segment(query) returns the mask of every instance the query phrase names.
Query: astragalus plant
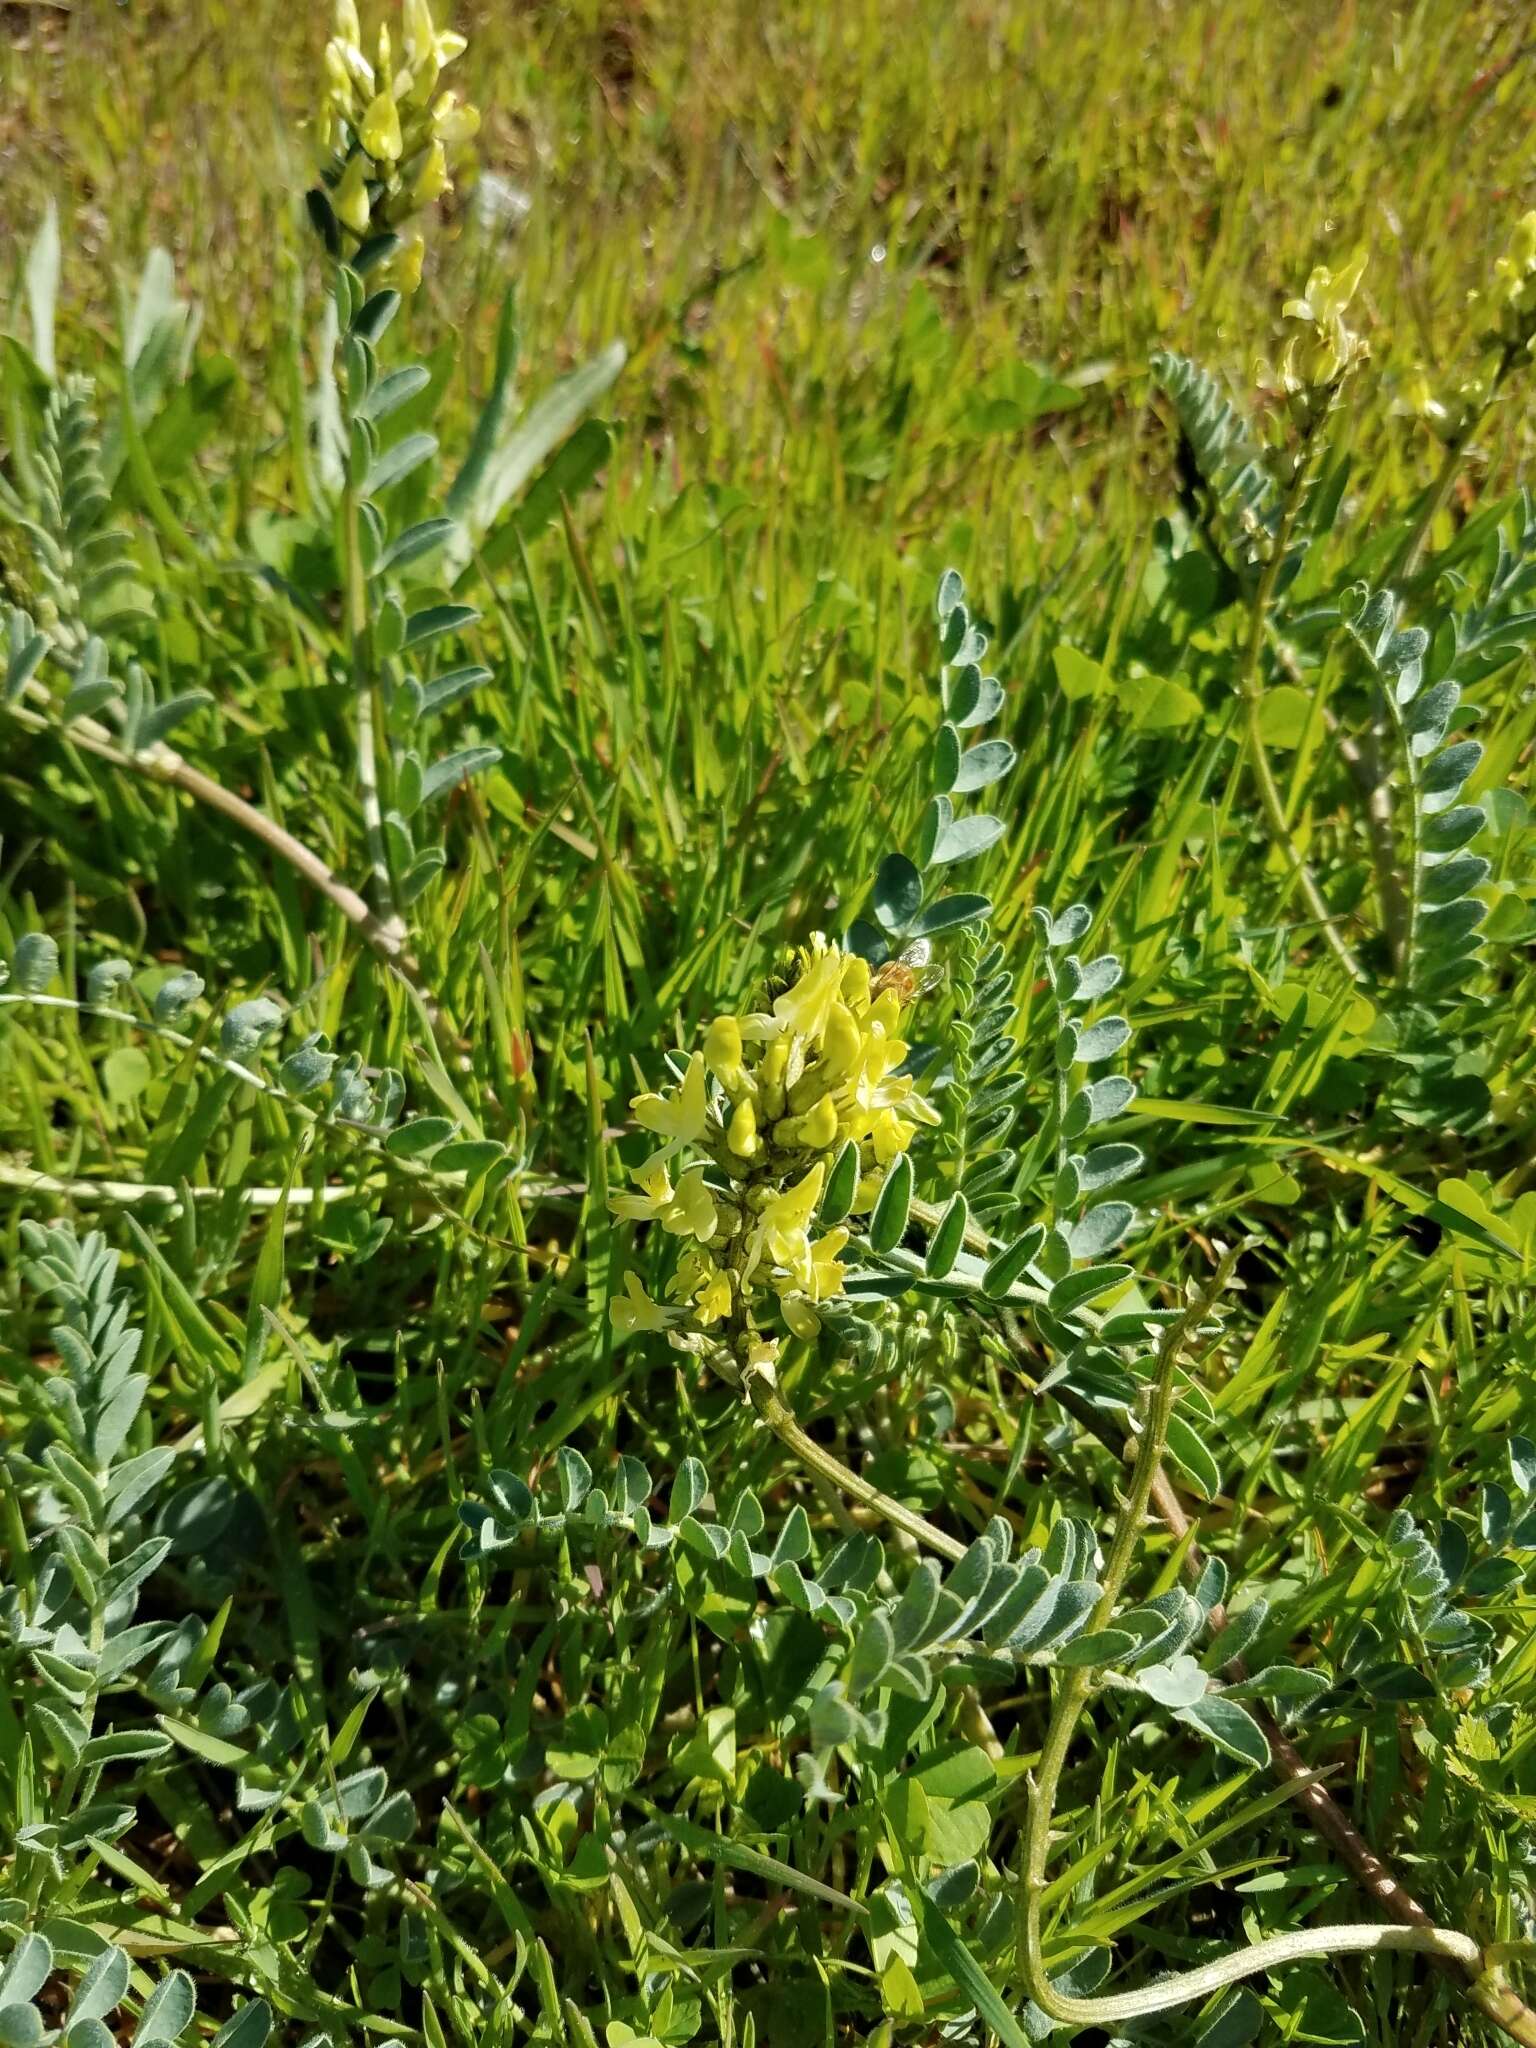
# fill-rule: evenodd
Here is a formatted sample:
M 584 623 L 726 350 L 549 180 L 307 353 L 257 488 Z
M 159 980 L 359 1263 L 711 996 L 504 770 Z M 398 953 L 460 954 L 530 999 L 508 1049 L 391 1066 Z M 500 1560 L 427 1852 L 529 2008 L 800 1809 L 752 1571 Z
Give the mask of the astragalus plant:
M 1181 65 L 1226 106 L 1280 11 L 1165 19 L 1129 62 L 1110 10 L 833 10 L 499 9 L 341 5 L 291 26 L 258 1 L 206 0 L 179 84 L 144 114 L 78 68 L 109 15 L 130 39 L 177 10 L 25 9 L 31 114 L 71 77 L 105 138 L 127 119 L 199 156 L 190 103 L 238 46 L 228 192 L 153 185 L 169 259 L 87 164 L 26 214 L 0 391 L 0 2048 L 375 2043 L 430 2048 L 892 2048 L 893 2042 L 1526 2043 L 1536 1875 L 1536 1452 L 1532 745 L 1536 513 L 1503 479 L 1527 438 L 1536 230 L 1518 222 L 1468 305 L 1438 185 L 1520 177 L 1518 23 L 1467 28 L 1475 78 L 1422 7 L 1329 97 L 1308 38 L 1274 82 L 1274 162 L 1172 95 Z M 1235 289 L 1233 159 L 1293 291 Z M 1386 151 L 1428 121 L 1441 168 L 1406 210 Z M 1070 151 L 1030 66 L 1072 44 Z M 980 119 L 1007 80 L 1018 122 Z

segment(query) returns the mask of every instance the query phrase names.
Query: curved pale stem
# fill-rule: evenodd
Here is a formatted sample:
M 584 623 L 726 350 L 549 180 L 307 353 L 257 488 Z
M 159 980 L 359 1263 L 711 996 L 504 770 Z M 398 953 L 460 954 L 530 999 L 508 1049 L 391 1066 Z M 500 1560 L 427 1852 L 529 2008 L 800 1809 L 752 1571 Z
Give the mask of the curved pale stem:
M 1029 1995 L 1046 2015 L 1064 2024 L 1108 2026 L 1200 2000 L 1250 1975 L 1329 1953 L 1410 1950 L 1456 1964 L 1475 1976 L 1481 1969 L 1481 1951 L 1469 1936 L 1435 1927 L 1358 1924 L 1284 1934 L 1132 1992 L 1083 1999 L 1060 1992 L 1047 1974 L 1043 1962 L 1042 1923 L 1052 1815 L 1068 1751 L 1093 1680 L 1088 1668 L 1073 1668 L 1062 1679 L 1030 1795 L 1018 1905 L 1018 1961 Z M 1162 1461 L 1173 1406 L 1178 1358 L 1224 1286 L 1238 1255 L 1229 1250 L 1211 1283 L 1164 1334 L 1134 1464 L 1090 1629 L 1107 1626 L 1132 1564 Z
M 923 1545 L 954 1563 L 965 1555 L 966 1546 L 851 1471 L 805 1432 L 779 1394 L 773 1375 L 763 1367 L 749 1368 L 744 1375 L 745 1390 L 756 1412 L 805 1465 L 845 1495 L 879 1515 Z

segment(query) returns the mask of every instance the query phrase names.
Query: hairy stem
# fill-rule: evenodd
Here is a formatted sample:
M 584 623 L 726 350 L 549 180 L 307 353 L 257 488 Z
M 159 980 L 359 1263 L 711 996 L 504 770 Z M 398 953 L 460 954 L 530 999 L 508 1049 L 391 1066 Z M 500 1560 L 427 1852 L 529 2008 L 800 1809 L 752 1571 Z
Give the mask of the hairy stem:
M 378 1127 L 339 1122 L 321 1113 L 261 1072 L 169 1026 L 108 1004 L 24 991 L 0 990 L 0 1007 L 28 1007 L 65 1012 L 129 1026 L 191 1053 L 199 1063 L 216 1068 L 280 1105 L 286 1111 L 309 1126 L 344 1131 L 379 1158 L 391 1173 L 415 1184 L 425 1193 L 433 1193 L 440 1206 L 443 1191 L 465 1186 L 464 1172 L 438 1173 L 429 1165 L 391 1154 Z M 519 1189 L 530 1196 L 552 1193 L 549 1183 L 519 1182 Z M 474 1227 L 457 1215 L 453 1219 L 475 1235 Z
M 1509 1985 L 1499 1965 L 1487 1961 L 1466 1936 L 1467 1948 L 1454 1953 L 1444 1946 L 1445 1930 L 1437 1929 L 1430 1915 L 1366 1841 L 1329 1793 L 1311 1774 L 1299 1752 L 1261 1706 L 1249 1705 L 1269 1744 L 1272 1767 L 1364 1889 L 1401 1928 L 1438 1936 L 1440 1945 L 1423 1950 L 1442 1965 L 1456 1969 L 1466 1978 L 1468 1996 L 1493 2026 L 1526 2048 L 1536 2048 L 1536 2014 Z M 1176 1542 L 1182 1544 L 1185 1575 L 1197 1579 L 1205 1560 L 1199 1544 L 1191 1539 L 1193 1524 L 1166 1475 L 1160 1471 L 1152 1484 L 1152 1505 Z M 1224 1676 L 1237 1683 L 1248 1674 L 1244 1660 L 1236 1657 L 1224 1667 Z M 1208 1616 L 1214 1633 L 1227 1626 L 1227 1611 L 1218 1603 Z
M 954 1563 L 965 1555 L 966 1546 L 851 1471 L 805 1432 L 781 1397 L 771 1372 L 761 1367 L 747 1369 L 744 1387 L 759 1417 L 810 1470 L 923 1545 Z
M 414 990 L 440 1038 L 445 1030 L 441 1010 L 412 955 L 402 922 L 378 917 L 362 896 L 339 878 L 323 860 L 268 815 L 199 770 L 163 741 L 132 754 L 120 747 L 108 729 L 89 716 L 73 719 L 61 735 L 85 752 L 119 769 L 138 773 L 181 792 L 231 821 L 291 867 L 346 918 L 378 958 Z M 8 713 L 31 732 L 58 731 L 58 720 L 13 702 Z M 43 685 L 33 683 L 27 696 L 52 704 L 52 696 Z
M 1397 1924 L 1353 1923 L 1277 1936 L 1136 1991 L 1083 2000 L 1058 1992 L 1043 1969 L 1041 1923 L 1052 1811 L 1069 1747 L 1092 1683 L 1090 1671 L 1073 1669 L 1062 1680 L 1031 1794 L 1018 1899 L 1019 1969 L 1032 1999 L 1048 2016 L 1066 2024 L 1107 2027 L 1200 2000 L 1245 1978 L 1306 1959 L 1344 1953 L 1412 1952 L 1454 1969 L 1465 1979 L 1470 2000 L 1491 2024 L 1524 2048 L 1536 2048 L 1536 2017 L 1469 1935 L 1439 1927 L 1369 1847 L 1268 1714 L 1254 1710 L 1270 1748 L 1272 1766 L 1363 1886 Z M 1129 1573 L 1149 1506 L 1180 1541 L 1192 1526 L 1162 1468 L 1178 1356 L 1228 1279 L 1238 1253 L 1230 1251 L 1207 1287 L 1163 1335 L 1150 1402 L 1090 1630 L 1106 1627 Z M 806 1434 L 779 1394 L 772 1373 L 758 1368 L 745 1376 L 746 1392 L 760 1417 L 814 1474 L 952 1563 L 964 1556 L 966 1546 L 857 1476 Z M 1081 1419 L 1113 1449 L 1119 1449 L 1102 1417 L 1090 1409 Z M 1185 1570 L 1196 1574 L 1203 1559 L 1193 1541 L 1186 1548 Z M 1227 1624 L 1224 1608 L 1210 1616 L 1217 1631 Z M 1226 1670 L 1235 1682 L 1244 1670 L 1235 1659 Z
M 1070 1667 L 1062 1677 L 1030 1794 L 1017 1901 L 1017 1945 L 1019 1969 L 1032 1999 L 1052 2018 L 1099 2024 L 1098 2002 L 1063 1998 L 1054 1989 L 1043 1967 L 1042 1924 L 1051 1823 L 1059 1784 L 1073 1735 L 1094 1681 L 1089 1667 Z M 1135 1461 L 1101 1581 L 1100 1599 L 1087 1627 L 1094 1633 L 1107 1625 L 1134 1560 L 1155 1477 L 1159 1470 L 1174 1400 L 1176 1367 L 1180 1353 L 1230 1274 L 1237 1255 L 1235 1249 L 1226 1255 L 1211 1286 L 1195 1298 L 1163 1334 Z
M 0 1163 L 0 1185 L 66 1202 L 97 1202 L 109 1205 L 164 1207 L 170 1214 L 168 1220 L 182 1214 L 184 1202 L 226 1202 L 237 1199 L 255 1210 L 322 1206 L 331 1201 L 353 1199 L 374 1182 L 316 1186 L 241 1185 L 232 1189 L 205 1186 L 181 1186 L 84 1177 L 63 1178 L 31 1167 L 18 1167 Z
M 1327 1935 L 1331 1949 L 1355 1946 L 1342 1935 L 1370 1932 L 1370 1948 L 1412 1947 L 1464 1978 L 1468 1996 L 1493 2026 L 1526 2048 L 1536 2048 L 1536 2016 L 1508 1983 L 1500 1967 L 1487 1963 L 1471 1938 L 1438 1928 L 1429 1913 L 1371 1847 L 1272 1718 L 1260 1705 L 1248 1705 L 1269 1746 L 1272 1769 L 1365 1891 L 1397 1925 L 1397 1929 L 1365 1928 L 1319 1930 L 1313 1941 Z M 1198 1580 L 1206 1559 L 1193 1534 L 1193 1523 L 1160 1463 L 1150 1479 L 1149 1503 L 1183 1552 L 1183 1569 L 1190 1580 Z M 1243 1964 L 1238 1973 L 1217 1979 L 1193 1971 L 1150 1990 L 1163 1995 L 1176 1986 L 1185 1987 L 1175 2004 L 1219 1988 L 1258 1968 L 1268 1968 L 1317 1950 L 1278 1954 L 1271 1944 L 1262 1944 L 1254 1963 L 1244 1954 L 1205 1969 Z M 1105 1415 L 1058 1386 L 1052 1395 L 1117 1456 L 1126 1450 Z M 1248 1675 L 1244 1659 L 1234 1658 L 1225 1665 L 1222 1676 L 1235 1684 Z M 1214 1634 L 1228 1626 L 1228 1611 L 1219 1603 L 1210 1610 L 1209 1621 Z M 1141 2006 L 1134 2012 L 1122 2004 L 1118 2017 L 1134 2017 L 1162 2006 Z M 1420 1938 L 1409 1942 L 1385 1938 L 1404 1931 Z M 1097 2001 L 1101 2019 L 1112 2017 L 1103 2010 L 1107 2001 Z

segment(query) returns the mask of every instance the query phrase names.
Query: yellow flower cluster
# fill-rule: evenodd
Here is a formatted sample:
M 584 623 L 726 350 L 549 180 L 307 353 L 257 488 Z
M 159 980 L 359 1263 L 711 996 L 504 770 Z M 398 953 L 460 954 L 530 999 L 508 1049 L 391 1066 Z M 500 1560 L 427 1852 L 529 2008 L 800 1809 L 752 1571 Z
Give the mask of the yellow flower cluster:
M 746 1365 L 769 1365 L 776 1355 L 775 1320 L 803 1338 L 819 1329 L 817 1306 L 840 1294 L 850 1230 L 841 1220 L 817 1234 L 816 1224 L 829 1176 L 850 1145 L 855 1176 L 847 1213 L 854 1216 L 872 1209 L 891 1163 L 908 1148 L 919 1126 L 940 1120 L 901 1069 L 910 1048 L 901 1036 L 902 1002 L 897 986 L 883 986 L 866 961 L 817 935 L 799 961 L 796 979 L 763 1012 L 716 1018 L 675 1088 L 634 1098 L 635 1120 L 663 1143 L 635 1174 L 636 1190 L 613 1198 L 614 1213 L 634 1222 L 653 1222 L 685 1242 L 664 1304 L 653 1300 L 632 1272 L 610 1313 L 616 1332 L 705 1330 L 735 1350 Z
M 356 0 L 335 0 L 334 32 L 325 50 L 326 91 L 321 120 L 321 141 L 330 161 L 329 201 L 339 223 L 359 244 L 382 231 L 399 232 L 402 244 L 376 276 L 408 294 L 419 285 L 424 245 L 420 232 L 405 232 L 411 218 L 451 189 L 450 167 L 456 154 L 478 131 L 479 114 L 451 91 L 437 91 L 441 70 L 466 48 L 464 36 L 436 28 L 427 0 L 404 0 L 402 62 L 396 67 L 388 26 L 381 24 L 373 64 L 364 56 Z
M 1492 339 L 1514 346 L 1529 346 L 1536 331 L 1536 211 L 1526 213 L 1516 224 L 1507 249 L 1495 264 L 1494 283 L 1489 295 L 1496 325 Z
M 1303 409 L 1322 410 L 1347 375 L 1370 353 L 1365 338 L 1347 324 L 1345 317 L 1363 276 L 1366 259 L 1362 252 L 1337 273 L 1321 265 L 1312 271 L 1302 296 L 1285 302 L 1283 313 L 1293 328 L 1276 374 L 1264 379 Z

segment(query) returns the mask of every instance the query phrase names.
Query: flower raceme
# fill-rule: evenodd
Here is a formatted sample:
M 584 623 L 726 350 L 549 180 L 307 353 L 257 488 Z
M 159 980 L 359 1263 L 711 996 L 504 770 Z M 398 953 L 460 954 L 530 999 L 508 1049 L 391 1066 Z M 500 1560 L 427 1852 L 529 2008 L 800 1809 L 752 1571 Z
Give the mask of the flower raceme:
M 384 232 L 400 234 L 400 246 L 378 273 L 380 281 L 408 293 L 419 285 L 424 244 L 420 232 L 406 232 L 410 219 L 453 188 L 449 166 L 479 128 L 479 114 L 450 91 L 437 91 L 441 71 L 467 47 L 463 35 L 436 28 L 427 0 L 404 0 L 401 60 L 396 67 L 388 26 L 380 25 L 374 63 L 365 56 L 355 0 L 335 0 L 334 32 L 325 50 L 326 87 L 320 122 L 321 142 L 329 160 L 324 174 L 330 208 L 338 224 L 358 245 Z
M 1256 381 L 1284 396 L 1301 419 L 1314 418 L 1329 408 L 1342 382 L 1369 354 L 1368 343 L 1345 319 L 1362 279 L 1366 260 L 1362 252 L 1337 272 L 1320 265 L 1311 272 L 1302 295 L 1286 301 L 1283 310 L 1288 332 L 1287 345 L 1275 370 L 1260 362 Z
M 704 1332 L 749 1365 L 772 1363 L 780 1324 L 796 1336 L 811 1337 L 819 1327 L 818 1306 L 841 1293 L 850 1230 L 843 1219 L 870 1211 L 893 1161 L 908 1149 L 919 1127 L 940 1120 L 901 1069 L 910 1049 L 900 1034 L 903 1009 L 895 988 L 880 988 L 866 961 L 817 935 L 798 961 L 796 977 L 764 1011 L 716 1018 L 675 1086 L 633 1099 L 635 1121 L 661 1143 L 634 1175 L 632 1189 L 613 1198 L 613 1212 L 629 1222 L 655 1224 L 684 1243 L 663 1304 L 653 1300 L 632 1272 L 610 1312 L 617 1333 L 667 1330 L 684 1343 Z
M 1514 348 L 1532 349 L 1536 329 L 1536 211 L 1527 212 L 1516 224 L 1504 254 L 1496 261 L 1494 284 L 1488 298 L 1495 322 L 1491 339 Z

